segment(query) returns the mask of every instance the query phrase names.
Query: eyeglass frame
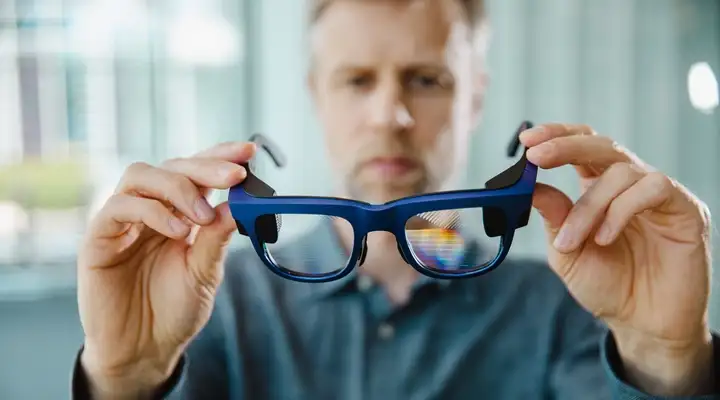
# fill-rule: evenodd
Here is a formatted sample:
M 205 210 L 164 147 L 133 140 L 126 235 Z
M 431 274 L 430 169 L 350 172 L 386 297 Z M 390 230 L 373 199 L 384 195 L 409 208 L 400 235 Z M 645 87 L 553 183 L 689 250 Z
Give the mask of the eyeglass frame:
M 486 182 L 484 188 L 447 191 L 410 196 L 377 205 L 345 198 L 313 196 L 277 196 L 275 190 L 255 175 L 252 161 L 240 164 L 246 168 L 247 175 L 243 182 L 230 188 L 228 198 L 229 207 L 240 234 L 249 238 L 258 256 L 272 272 L 286 279 L 295 281 L 317 283 L 338 280 L 350 274 L 353 269 L 362 265 L 367 253 L 367 234 L 376 231 L 386 231 L 395 235 L 399 251 L 404 261 L 420 273 L 435 279 L 458 279 L 475 277 L 486 274 L 499 266 L 506 258 L 512 245 L 515 230 L 528 225 L 538 168 L 525 157 L 528 148 L 524 148 L 521 158 L 513 165 Z M 407 241 L 406 222 L 420 213 L 458 209 L 482 208 L 485 232 L 490 237 L 501 237 L 498 251 L 493 259 L 471 270 L 450 270 L 438 271 L 425 266 L 418 260 Z M 322 274 L 314 274 L 291 270 L 276 263 L 265 245 L 277 242 L 281 223 L 279 216 L 283 214 L 318 215 L 343 218 L 353 226 L 353 245 L 345 266 L 334 271 Z M 286 158 L 277 145 L 262 134 L 254 134 L 249 140 L 267 153 L 279 169 L 285 166 Z M 519 134 L 533 126 L 530 121 L 524 121 L 516 131 L 507 149 L 507 157 L 515 157 L 520 145 Z

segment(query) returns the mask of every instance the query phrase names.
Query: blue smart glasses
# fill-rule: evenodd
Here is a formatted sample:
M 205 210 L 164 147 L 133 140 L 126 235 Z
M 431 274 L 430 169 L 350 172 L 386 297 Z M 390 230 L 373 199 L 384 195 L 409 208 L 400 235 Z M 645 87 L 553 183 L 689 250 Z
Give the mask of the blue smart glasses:
M 349 274 L 354 268 L 363 264 L 368 250 L 367 237 L 370 232 L 383 231 L 392 233 L 396 238 L 398 250 L 404 261 L 421 273 L 433 278 L 447 279 L 476 277 L 493 270 L 506 258 L 512 243 L 515 230 L 528 224 L 538 167 L 527 160 L 525 148 L 521 157 L 513 166 L 486 182 L 485 188 L 442 192 L 412 196 L 378 205 L 343 198 L 300 196 L 278 196 L 273 188 L 256 176 L 252 163 L 243 164 L 247 171 L 247 178 L 229 191 L 229 205 L 240 234 L 249 238 L 258 255 L 271 271 L 287 279 L 304 282 L 326 282 L 339 279 Z M 346 258 L 341 260 L 319 254 L 309 254 L 310 261 L 288 258 L 284 250 L 296 241 L 298 232 L 289 232 L 288 221 L 302 221 L 302 227 L 311 224 L 330 224 L 346 238 L 352 238 L 352 245 L 347 249 Z M 262 135 L 255 135 L 250 139 L 268 154 L 277 167 L 284 167 L 286 159 L 276 145 Z M 508 157 L 514 157 L 520 147 L 519 134 L 533 125 L 526 120 L 517 130 L 508 148 Z M 466 256 L 472 247 L 473 257 Z M 319 237 L 315 240 L 330 240 Z

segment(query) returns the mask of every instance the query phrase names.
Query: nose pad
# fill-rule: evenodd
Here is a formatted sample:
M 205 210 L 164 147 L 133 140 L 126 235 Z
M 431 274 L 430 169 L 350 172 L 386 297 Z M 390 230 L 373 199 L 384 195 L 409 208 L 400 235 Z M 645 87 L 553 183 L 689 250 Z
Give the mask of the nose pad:
M 276 243 L 279 236 L 279 231 L 282 225 L 281 216 L 277 214 L 266 214 L 258 217 L 255 222 L 255 229 L 259 241 L 265 243 Z
M 401 247 L 400 246 L 399 241 L 397 244 L 397 249 L 402 258 L 406 263 L 410 265 L 410 263 L 407 259 L 402 251 Z
M 367 254 L 367 247 L 368 249 L 367 242 L 367 238 L 366 236 L 363 240 L 362 248 L 360 258 L 357 265 L 362 266 L 365 261 Z
M 501 209 L 492 207 L 483 207 L 482 209 L 484 229 L 487 236 L 490 237 L 495 237 L 502 236 L 506 231 L 506 221 L 504 213 Z
M 248 236 L 248 235 L 247 231 L 241 222 L 237 220 L 235 220 L 236 226 L 239 233 L 244 236 Z
M 527 209 L 521 216 L 519 221 L 518 224 L 517 228 L 520 228 L 528 225 L 530 216 L 531 209 Z
M 496 237 L 501 236 L 507 232 L 507 221 L 504 213 L 502 209 L 489 207 L 482 208 L 484 228 L 488 237 Z M 529 225 L 530 209 L 526 209 L 521 215 L 516 227 L 513 228 L 516 229 Z

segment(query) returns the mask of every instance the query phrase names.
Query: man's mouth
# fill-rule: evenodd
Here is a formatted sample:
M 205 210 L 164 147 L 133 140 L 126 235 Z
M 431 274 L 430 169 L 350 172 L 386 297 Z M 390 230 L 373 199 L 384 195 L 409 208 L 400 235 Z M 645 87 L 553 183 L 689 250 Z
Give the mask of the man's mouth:
M 402 157 L 375 157 L 366 163 L 365 167 L 378 174 L 384 177 L 399 177 L 409 173 L 417 169 L 418 167 L 418 163 L 410 158 Z

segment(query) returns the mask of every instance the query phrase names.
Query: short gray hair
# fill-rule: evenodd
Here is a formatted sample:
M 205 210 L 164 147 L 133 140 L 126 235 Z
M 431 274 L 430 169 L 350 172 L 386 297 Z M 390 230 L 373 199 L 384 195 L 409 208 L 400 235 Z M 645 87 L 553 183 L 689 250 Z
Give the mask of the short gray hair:
M 486 22 L 486 17 L 485 0 L 459 0 L 467 15 L 469 24 L 473 30 L 475 30 L 483 26 Z M 326 8 L 333 2 L 338 0 L 310 0 L 310 25 L 314 24 L 322 15 Z
M 490 34 L 489 26 L 488 26 L 485 0 L 458 0 L 465 12 L 466 21 L 472 33 L 473 46 L 478 57 L 484 60 Z M 312 27 L 320 19 L 327 7 L 337 0 L 308 0 L 309 8 L 309 26 Z M 395 1 L 393 0 L 373 0 L 376 1 Z M 370 0 L 357 0 L 360 1 L 372 1 Z M 409 2 L 414 0 L 405 0 Z M 429 0 L 433 2 L 438 0 Z

